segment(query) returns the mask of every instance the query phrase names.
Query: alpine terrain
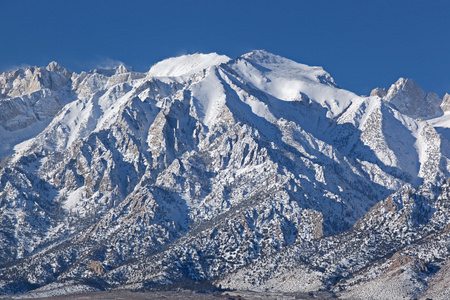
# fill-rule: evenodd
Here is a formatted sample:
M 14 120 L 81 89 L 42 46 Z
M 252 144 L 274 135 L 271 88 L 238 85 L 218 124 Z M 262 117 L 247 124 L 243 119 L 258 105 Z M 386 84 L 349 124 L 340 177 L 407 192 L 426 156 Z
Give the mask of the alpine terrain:
M 134 290 L 190 288 L 288 292 L 314 295 L 318 292 L 344 299 L 449 299 L 450 284 L 450 95 L 425 94 L 413 80 L 401 78 L 388 89 L 374 89 L 370 96 L 360 96 L 339 87 L 323 68 L 304 65 L 264 51 L 254 51 L 233 59 L 219 54 L 195 54 L 166 59 L 156 64 L 145 74 L 124 66 L 73 74 L 53 61 L 46 67 L 30 67 L 0 74 L 0 294 L 16 297 L 40 297 L 90 291 L 126 289 Z

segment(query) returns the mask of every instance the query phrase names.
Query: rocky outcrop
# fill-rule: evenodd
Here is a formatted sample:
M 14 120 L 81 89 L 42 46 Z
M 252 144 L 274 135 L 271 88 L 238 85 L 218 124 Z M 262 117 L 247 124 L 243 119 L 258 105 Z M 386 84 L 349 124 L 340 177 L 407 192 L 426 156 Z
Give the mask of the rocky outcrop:
M 416 114 L 421 117 L 431 117 L 436 115 L 440 113 L 442 113 L 441 107 L 440 107 L 443 100 L 435 93 L 428 93 L 425 98 L 421 106 L 417 111 Z
M 381 98 L 385 97 L 387 94 L 387 93 L 386 89 L 382 88 L 376 88 L 371 91 L 370 96 L 377 96 Z
M 447 112 L 450 111 L 450 94 L 446 93 L 444 97 L 443 98 L 442 104 L 440 106 L 443 112 Z
M 67 85 L 71 78 L 72 73 L 55 62 L 51 62 L 46 68 L 42 67 L 30 67 L 11 72 L 7 72 L 0 74 L 0 95 L 4 98 L 13 98 L 32 93 L 44 89 L 49 89 L 53 91 L 57 91 Z
M 413 80 L 409 79 L 400 78 L 397 82 L 390 87 L 384 99 L 391 104 L 402 113 L 414 117 L 420 117 L 422 118 L 435 116 L 442 112 L 441 108 L 443 101 L 436 93 L 425 94 Z
M 401 78 L 390 87 L 385 98 L 391 104 L 402 113 L 408 115 L 415 116 L 418 108 L 421 106 L 426 95 L 413 80 Z

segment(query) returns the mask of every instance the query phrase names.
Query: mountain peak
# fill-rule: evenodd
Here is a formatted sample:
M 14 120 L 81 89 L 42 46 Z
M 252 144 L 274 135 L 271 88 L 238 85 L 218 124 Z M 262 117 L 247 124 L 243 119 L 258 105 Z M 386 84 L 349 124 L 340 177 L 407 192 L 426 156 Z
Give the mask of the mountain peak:
M 430 117 L 442 112 L 444 104 L 441 98 L 437 94 L 432 92 L 427 94 L 419 87 L 415 81 L 411 79 L 399 78 L 390 88 L 384 98 L 388 102 L 389 102 L 398 110 L 402 113 L 414 117 Z
M 47 67 L 46 66 L 47 71 L 59 71 L 65 69 L 55 61 L 53 61 L 49 63 Z
M 413 79 L 400 77 L 390 88 L 389 90 L 401 89 L 403 91 L 411 93 L 411 92 L 415 92 L 424 93 Z
M 329 73 L 325 71 L 323 67 L 319 66 L 311 66 L 299 63 L 290 59 L 277 55 L 271 53 L 265 50 L 255 50 L 245 54 L 240 57 L 255 65 L 258 65 L 262 67 L 275 72 L 276 76 L 295 78 L 293 77 L 303 78 L 303 80 L 317 82 L 335 87 L 337 87 L 336 83 Z
M 273 54 L 265 50 L 255 50 L 241 56 L 241 58 L 243 58 L 252 62 L 257 63 L 264 66 L 271 65 L 289 65 L 293 63 L 307 67 L 312 68 L 306 65 L 300 64 L 291 60 L 275 54 Z
M 166 59 L 162 61 L 157 63 L 151 67 L 148 73 L 150 76 L 159 77 L 177 77 L 182 76 L 191 75 L 209 67 L 222 64 L 227 62 L 231 59 L 227 56 L 214 53 L 205 54 L 201 53 L 194 53 Z
M 442 105 L 441 103 L 441 108 L 444 112 L 449 111 L 450 111 L 450 94 L 446 93 L 443 98 Z
M 281 59 L 283 59 L 283 57 L 273 54 L 263 49 L 261 50 L 254 50 L 245 54 L 244 53 L 241 57 L 251 60 L 269 60 L 278 61 Z
M 122 74 L 132 72 L 135 70 L 133 68 L 125 65 L 126 64 L 121 63 L 121 64 L 114 68 L 116 72 L 115 74 Z

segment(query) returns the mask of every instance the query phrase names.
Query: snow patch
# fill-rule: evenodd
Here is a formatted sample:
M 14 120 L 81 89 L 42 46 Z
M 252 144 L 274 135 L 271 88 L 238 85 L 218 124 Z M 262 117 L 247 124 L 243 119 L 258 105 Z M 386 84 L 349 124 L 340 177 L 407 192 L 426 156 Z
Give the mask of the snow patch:
M 192 90 L 192 95 L 195 100 L 194 104 L 196 108 L 198 117 L 209 127 L 217 118 L 221 110 L 221 107 L 225 104 L 226 98 L 223 85 L 217 76 L 214 68 L 210 68 L 207 70 L 207 74 L 203 80 L 191 86 Z

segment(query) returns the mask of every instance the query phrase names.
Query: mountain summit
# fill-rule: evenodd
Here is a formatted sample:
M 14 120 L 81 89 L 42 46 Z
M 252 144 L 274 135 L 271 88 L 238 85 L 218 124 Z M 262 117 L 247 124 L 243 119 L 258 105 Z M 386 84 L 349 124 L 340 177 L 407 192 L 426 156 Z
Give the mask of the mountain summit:
M 177 57 L 166 59 L 158 63 L 151 67 L 148 73 L 150 76 L 161 77 L 171 77 L 188 76 L 200 71 L 207 69 L 210 67 L 222 64 L 227 62 L 231 59 L 226 56 L 214 53 L 208 54 L 197 53 L 189 55 L 184 55 Z
M 440 294 L 437 278 L 447 275 L 450 244 L 448 218 L 449 134 L 448 96 L 443 100 L 433 93 L 427 95 L 410 79 L 400 79 L 385 93 L 379 91 L 368 97 L 360 96 L 337 86 L 333 78 L 322 67 L 310 67 L 259 49 L 234 59 L 214 53 L 185 55 L 160 61 L 146 73 L 135 72 L 126 66 L 72 74 L 52 61 L 47 68 L 32 67 L 0 74 L 0 219 L 0 291 L 4 294 L 29 293 L 30 297 L 110 289 L 148 289 L 186 287 L 205 284 L 237 289 L 313 292 L 321 290 L 344 297 L 381 296 L 382 285 L 391 277 L 400 278 L 406 287 L 395 289 L 384 298 Z
M 402 113 L 413 116 L 427 117 L 434 116 L 438 113 L 442 113 L 440 106 L 443 101 L 437 94 L 433 93 L 425 94 L 413 80 L 409 79 L 400 78 L 388 91 L 385 99 L 398 109 Z

